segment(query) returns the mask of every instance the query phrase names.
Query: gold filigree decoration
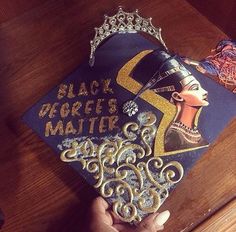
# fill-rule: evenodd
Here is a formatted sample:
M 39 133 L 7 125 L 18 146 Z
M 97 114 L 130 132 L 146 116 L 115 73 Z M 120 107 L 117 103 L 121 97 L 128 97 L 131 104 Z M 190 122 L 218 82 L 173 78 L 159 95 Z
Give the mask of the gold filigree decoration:
M 65 162 L 72 162 L 79 161 L 84 169 L 94 177 L 94 187 L 97 188 L 101 195 L 105 198 L 112 204 L 113 210 L 123 221 L 130 222 L 134 222 L 141 221 L 142 217 L 148 213 L 152 213 L 157 211 L 164 200 L 168 197 L 170 188 L 182 179 L 184 172 L 182 165 L 179 162 L 173 161 L 166 163 L 158 156 L 151 156 L 153 144 L 156 133 L 156 116 L 151 112 L 145 112 L 138 115 L 138 123 L 134 122 L 129 122 L 124 125 L 122 129 L 122 136 L 111 139 L 106 139 L 98 145 L 89 139 L 78 142 L 72 141 L 71 148 L 64 150 L 61 154 L 61 160 Z

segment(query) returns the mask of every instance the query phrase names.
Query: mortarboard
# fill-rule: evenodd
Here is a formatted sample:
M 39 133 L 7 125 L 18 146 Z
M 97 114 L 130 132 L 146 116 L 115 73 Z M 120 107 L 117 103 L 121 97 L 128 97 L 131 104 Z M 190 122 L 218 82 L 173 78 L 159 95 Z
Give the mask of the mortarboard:
M 185 64 L 177 57 L 172 55 L 167 49 L 159 33 L 155 34 L 148 23 L 136 13 L 126 13 L 120 8 L 116 16 L 106 17 L 106 22 L 102 27 L 97 29 L 95 39 L 91 42 L 92 50 L 90 57 L 90 63 L 84 62 L 60 84 L 54 88 L 24 114 L 23 119 L 45 142 L 51 146 L 60 159 L 70 165 L 109 202 L 115 212 L 123 221 L 132 222 L 139 221 L 149 213 L 156 212 L 176 185 L 210 145 L 227 124 L 236 114 L 234 94 L 226 90 L 191 67 Z M 132 21 L 133 28 L 140 25 L 136 30 L 146 31 L 142 28 L 149 29 L 159 42 L 154 43 L 137 33 L 116 33 L 121 27 L 123 32 L 129 29 Z M 104 34 L 107 30 L 111 34 Z M 226 111 L 226 107 L 232 109 Z

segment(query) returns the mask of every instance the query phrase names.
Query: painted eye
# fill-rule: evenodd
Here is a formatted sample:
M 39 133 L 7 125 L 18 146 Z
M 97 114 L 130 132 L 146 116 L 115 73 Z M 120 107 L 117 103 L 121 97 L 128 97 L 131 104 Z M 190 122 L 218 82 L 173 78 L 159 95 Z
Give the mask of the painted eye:
M 195 84 L 191 86 L 190 89 L 191 90 L 199 90 L 199 85 Z

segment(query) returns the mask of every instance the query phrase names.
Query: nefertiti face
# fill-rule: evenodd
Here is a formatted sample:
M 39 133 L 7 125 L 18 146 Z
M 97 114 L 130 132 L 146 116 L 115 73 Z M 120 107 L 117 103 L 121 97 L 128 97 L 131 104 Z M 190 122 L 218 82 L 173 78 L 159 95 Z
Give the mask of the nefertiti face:
M 191 106 L 196 107 L 207 106 L 209 105 L 208 98 L 208 92 L 204 89 L 202 87 L 200 83 L 196 80 L 194 76 L 190 75 L 183 79 L 181 82 L 183 88 L 181 92 L 177 93 L 176 91 L 173 95 L 173 96 L 175 100 L 183 102 L 188 105 Z M 174 96 L 176 94 L 179 96 Z

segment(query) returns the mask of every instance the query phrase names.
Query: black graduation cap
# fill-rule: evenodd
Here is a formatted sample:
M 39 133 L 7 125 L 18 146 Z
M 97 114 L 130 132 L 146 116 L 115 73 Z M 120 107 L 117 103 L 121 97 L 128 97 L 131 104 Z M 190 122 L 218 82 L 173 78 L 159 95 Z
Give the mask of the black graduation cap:
M 176 57 L 169 53 L 159 34 L 155 34 L 159 39 L 158 43 L 151 42 L 137 33 L 116 33 L 98 47 L 105 37 L 103 33 L 127 29 L 133 19 L 136 23 L 132 26 L 143 30 L 154 30 L 147 22 L 136 13 L 126 13 L 120 8 L 118 14 L 111 17 L 106 17 L 107 22 L 102 27 L 97 29 L 95 39 L 92 43 L 91 63 L 84 62 L 60 84 L 53 89 L 26 112 L 23 119 L 44 141 L 52 147 L 61 160 L 69 164 L 110 203 L 114 211 L 123 221 L 132 222 L 139 221 L 149 213 L 156 212 L 172 190 L 225 126 L 236 115 L 235 102 L 235 96 L 191 67 L 185 65 Z M 127 107 L 138 106 L 129 114 L 124 110 L 126 102 L 130 102 Z M 118 15 L 122 19 L 121 14 L 126 23 L 117 25 Z M 223 116 L 217 112 L 225 112 Z M 225 106 L 231 109 L 226 111 Z

